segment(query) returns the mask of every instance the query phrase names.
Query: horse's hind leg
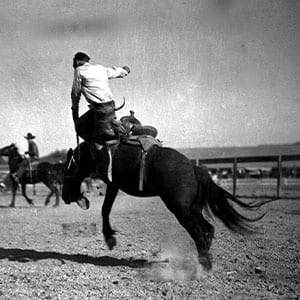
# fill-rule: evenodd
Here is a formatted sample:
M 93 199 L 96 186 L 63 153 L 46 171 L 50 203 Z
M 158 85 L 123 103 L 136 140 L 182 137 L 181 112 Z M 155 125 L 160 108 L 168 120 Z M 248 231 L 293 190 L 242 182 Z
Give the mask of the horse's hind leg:
M 174 202 L 173 201 L 164 201 L 169 209 L 176 217 L 179 222 L 187 231 L 195 243 L 198 253 L 199 263 L 203 266 L 206 271 L 210 270 L 212 266 L 211 259 L 209 252 L 210 247 L 212 239 L 214 233 L 214 229 L 212 225 L 206 221 L 206 220 L 202 215 L 200 210 L 192 205 L 192 198 L 188 195 L 183 196 L 185 197 L 181 197 Z M 172 203 L 172 206 L 169 204 Z M 175 202 L 176 204 L 174 207 Z
M 201 196 L 200 192 L 201 192 L 199 189 L 196 199 L 191 207 L 193 216 L 194 216 L 196 220 L 199 224 L 200 228 L 203 228 L 203 244 L 206 251 L 209 251 L 212 241 L 214 234 L 214 228 L 204 217 L 202 213 L 203 207 L 202 203 L 198 203 L 201 201 L 198 201 L 204 198 L 199 196 Z M 197 245 L 198 252 L 200 250 Z
M 53 194 L 53 193 L 51 190 L 50 192 L 47 196 L 44 204 L 46 207 L 50 202 L 50 200 Z
M 192 213 L 192 217 L 194 221 L 195 226 L 192 231 L 187 230 L 192 237 L 196 245 L 198 253 L 199 261 L 203 267 L 207 270 L 210 270 L 212 266 L 211 261 L 211 256 L 209 253 L 209 251 L 214 233 L 214 229 L 212 225 L 205 219 L 201 213 Z
M 56 200 L 55 204 L 52 206 L 55 207 L 59 206 L 59 192 L 54 182 L 44 182 L 44 183 L 50 190 L 50 192 L 47 197 L 44 204 L 46 206 L 48 205 L 53 194 L 55 194 Z

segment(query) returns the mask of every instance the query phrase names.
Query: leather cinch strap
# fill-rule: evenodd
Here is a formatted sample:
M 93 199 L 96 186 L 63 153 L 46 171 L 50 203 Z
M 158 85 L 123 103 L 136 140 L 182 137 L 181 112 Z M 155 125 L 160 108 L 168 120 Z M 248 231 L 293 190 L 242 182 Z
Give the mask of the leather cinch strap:
M 148 152 L 142 151 L 141 162 L 140 166 L 139 179 L 139 191 L 143 191 L 143 185 L 144 177 L 145 165 L 145 161 L 147 153 Z

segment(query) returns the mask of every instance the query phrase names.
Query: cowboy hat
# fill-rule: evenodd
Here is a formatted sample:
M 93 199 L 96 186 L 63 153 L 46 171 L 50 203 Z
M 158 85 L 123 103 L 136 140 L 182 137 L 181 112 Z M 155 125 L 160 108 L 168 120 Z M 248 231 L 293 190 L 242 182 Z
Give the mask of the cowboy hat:
M 25 139 L 33 139 L 36 137 L 34 136 L 30 133 L 27 133 L 27 136 L 24 136 Z

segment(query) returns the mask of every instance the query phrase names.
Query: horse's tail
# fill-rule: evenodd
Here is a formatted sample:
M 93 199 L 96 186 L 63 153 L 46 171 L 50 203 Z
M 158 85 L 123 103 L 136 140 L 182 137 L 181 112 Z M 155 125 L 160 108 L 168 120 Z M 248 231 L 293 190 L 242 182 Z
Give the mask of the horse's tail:
M 244 233 L 252 233 L 256 231 L 252 223 L 257 221 L 263 218 L 264 214 L 260 215 L 259 217 L 253 218 L 249 218 L 244 216 L 240 213 L 231 205 L 230 201 L 242 208 L 248 210 L 256 210 L 265 203 L 254 201 L 250 203 L 244 203 L 222 188 L 215 183 L 210 176 L 206 168 L 199 166 L 195 166 L 195 171 L 199 186 L 199 193 L 202 199 L 205 199 L 205 203 L 201 206 L 209 213 L 208 207 L 212 213 L 223 222 L 226 227 L 235 232 Z

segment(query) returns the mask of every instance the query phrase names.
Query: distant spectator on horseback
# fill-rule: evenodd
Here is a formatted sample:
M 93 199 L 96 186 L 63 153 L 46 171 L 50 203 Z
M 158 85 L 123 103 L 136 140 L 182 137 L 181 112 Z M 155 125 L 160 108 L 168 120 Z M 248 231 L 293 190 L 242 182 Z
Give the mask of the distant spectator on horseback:
M 26 155 L 27 153 L 30 158 L 31 162 L 38 160 L 39 160 L 39 152 L 37 144 L 32 140 L 35 139 L 35 135 L 34 137 L 31 133 L 29 133 L 23 138 L 27 139 L 28 143 L 28 151 L 25 152 Z
M 99 151 L 106 145 L 106 141 L 111 140 L 119 132 L 123 131 L 120 121 L 117 120 L 116 115 L 115 100 L 108 83 L 110 79 L 126 77 L 130 72 L 129 67 L 107 67 L 97 64 L 93 65 L 89 63 L 90 58 L 86 53 L 79 52 L 74 55 L 73 61 L 74 75 L 71 93 L 72 107 L 72 115 L 76 132 L 79 136 L 91 145 L 92 153 L 93 158 L 98 161 L 103 159 Z M 82 93 L 88 103 L 89 110 L 79 118 L 79 104 Z M 105 170 L 98 170 L 98 172 L 103 172 L 107 177 L 107 165 Z
M 23 160 L 19 163 L 18 170 L 13 174 L 12 175 L 14 180 L 18 182 L 26 170 L 27 169 L 31 170 L 31 166 L 32 162 L 40 160 L 39 159 L 39 152 L 37 144 L 32 140 L 36 138 L 31 134 L 33 133 L 29 133 L 23 138 L 27 139 L 28 143 L 28 151 L 25 152 L 25 156 Z

